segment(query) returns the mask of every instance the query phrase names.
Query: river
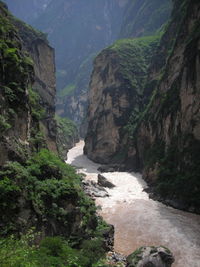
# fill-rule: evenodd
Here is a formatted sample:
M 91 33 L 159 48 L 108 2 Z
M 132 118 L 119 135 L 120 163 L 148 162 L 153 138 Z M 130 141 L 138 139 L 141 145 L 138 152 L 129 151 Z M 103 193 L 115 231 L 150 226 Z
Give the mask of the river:
M 118 252 L 127 255 L 139 247 L 144 245 L 155 246 L 166 246 L 172 251 L 175 257 L 175 262 L 172 267 L 200 267 L 200 215 L 193 214 L 175 209 L 167 206 L 159 202 L 149 199 L 148 194 L 142 190 L 147 186 L 139 174 L 124 172 L 103 173 L 103 175 L 117 187 L 107 190 L 110 196 L 105 198 L 96 198 L 96 204 L 101 206 L 101 211 L 99 212 L 107 223 L 113 224 L 115 228 L 115 237 L 114 249 Z M 85 174 L 87 179 L 97 181 L 98 169 L 99 165 L 89 160 L 83 153 L 84 142 L 82 141 L 68 152 L 68 158 L 67 163 L 71 164 L 79 168 L 79 171 Z

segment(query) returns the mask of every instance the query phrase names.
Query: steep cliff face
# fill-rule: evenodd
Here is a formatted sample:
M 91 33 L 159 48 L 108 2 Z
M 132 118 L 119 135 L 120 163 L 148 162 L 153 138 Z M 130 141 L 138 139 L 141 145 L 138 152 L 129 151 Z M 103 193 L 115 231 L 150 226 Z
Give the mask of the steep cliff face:
M 125 106 L 130 106 L 130 110 L 125 110 L 125 116 L 123 122 L 125 134 L 120 136 L 116 120 L 113 124 L 116 107 L 109 104 L 111 108 L 107 109 L 108 103 L 118 103 L 122 98 L 116 94 L 111 95 L 104 93 L 104 76 L 108 80 L 116 79 L 116 75 L 112 78 L 115 71 L 109 68 L 105 69 L 107 62 L 112 55 L 111 50 L 99 67 L 98 72 L 105 70 L 104 75 L 94 75 L 98 67 L 97 60 L 92 79 L 90 97 L 90 120 L 86 142 L 86 147 L 85 151 L 89 157 L 97 161 L 107 163 L 120 161 L 136 171 L 143 171 L 143 176 L 151 185 L 155 193 L 172 205 L 189 210 L 199 212 L 200 201 L 199 166 L 200 159 L 198 155 L 199 147 L 199 78 L 199 39 L 200 35 L 199 28 L 200 5 L 198 1 L 177 1 L 174 4 L 172 16 L 155 54 L 152 58 L 150 66 L 146 73 L 148 77 L 143 87 L 143 101 L 139 101 L 139 110 L 135 113 L 138 103 L 134 101 L 135 89 L 132 85 L 134 93 L 127 98 Z M 121 95 L 125 90 L 126 80 L 121 83 Z M 141 76 L 136 72 L 135 77 L 139 78 Z M 126 65 L 129 65 L 129 60 L 125 59 Z M 111 61 L 117 60 L 116 55 Z M 117 93 L 117 82 L 115 89 Z M 104 152 L 106 156 L 103 158 Z
M 34 227 L 34 231 L 38 232 L 37 243 L 46 236 L 61 236 L 73 242 L 77 247 L 85 240 L 91 244 L 89 240 L 100 238 L 99 248 L 103 246 L 102 238 L 106 231 L 101 220 L 97 218 L 95 204 L 84 194 L 81 184 L 81 176 L 77 174 L 75 170 L 57 157 L 50 149 L 54 151 L 56 146 L 48 131 L 55 131 L 48 126 L 54 114 L 54 105 L 55 87 L 53 51 L 39 33 L 13 18 L 4 4 L 0 0 L 0 101 L 0 211 L 1 215 L 0 232 L 0 238 L 15 234 L 19 237 Z M 105 252 L 105 247 L 100 251 Z M 98 257 L 92 260 L 98 261 Z M 86 255 L 85 260 L 89 261 Z
M 130 115 L 135 116 L 141 111 L 143 100 L 143 88 L 146 81 L 148 68 L 151 56 L 154 53 L 159 37 L 145 37 L 143 38 L 122 40 L 118 41 L 112 46 L 102 51 L 95 60 L 93 73 L 91 79 L 89 97 L 89 107 L 88 118 L 89 122 L 88 131 L 86 138 L 85 152 L 89 158 L 95 161 L 103 163 L 107 163 L 113 160 L 120 160 L 124 153 L 123 148 L 126 138 L 126 132 L 124 128 L 126 125 Z M 133 106 L 134 108 L 134 114 L 132 114 Z
M 79 136 L 77 128 L 73 122 L 66 118 L 62 118 L 57 115 L 56 114 L 57 132 L 57 138 L 56 138 L 58 149 L 59 154 L 62 158 L 66 160 L 67 158 L 67 154 L 70 148 L 74 147 L 75 145 L 79 140 Z
M 191 210 L 195 210 L 199 212 L 200 201 L 199 196 L 200 191 L 199 166 L 200 159 L 198 155 L 200 144 L 200 131 L 199 110 L 200 106 L 199 97 L 199 91 L 200 85 L 199 81 L 200 39 L 199 25 L 200 15 L 200 3 L 197 1 L 174 1 L 175 5 L 171 21 L 161 43 L 160 50 L 169 52 L 165 56 L 166 64 L 163 65 L 161 78 L 157 88 L 155 90 L 150 105 L 143 114 L 143 119 L 139 121 L 138 127 L 133 134 L 135 155 L 134 162 L 134 168 L 144 169 L 144 177 L 155 186 L 155 191 L 163 197 L 176 200 L 179 205 Z M 171 35 L 172 42 L 170 48 L 169 41 L 165 43 L 166 37 Z M 139 163 L 137 167 L 136 161 Z
M 172 5 L 171 0 L 162 0 L 164 1 L 156 0 L 138 0 L 134 1 L 130 0 L 126 6 L 122 24 L 121 28 L 120 37 L 123 38 L 134 37 L 138 37 L 146 35 L 151 35 L 157 30 L 166 22 L 170 15 Z
M 55 66 L 55 60 L 54 49 L 49 46 L 48 42 L 45 37 L 42 33 L 35 30 L 21 21 L 14 19 L 14 23 L 18 30 L 20 36 L 23 42 L 23 49 L 28 52 L 33 61 L 34 73 L 34 82 L 32 86 L 33 90 L 38 93 L 40 103 L 44 110 L 44 114 L 40 120 L 40 129 L 44 136 L 48 148 L 56 153 L 57 152 L 56 141 L 56 123 L 54 119 L 55 115 L 55 105 L 56 89 Z
M 84 3 L 80 0 L 76 1 L 68 0 L 61 0 L 55 1 L 51 0 L 37 0 L 29 2 L 25 1 L 12 1 L 8 0 L 6 1 L 11 8 L 15 15 L 22 19 L 24 19 L 35 27 L 47 33 L 51 44 L 55 48 L 56 52 L 57 82 L 58 93 L 57 98 L 57 113 L 63 117 L 67 117 L 74 121 L 79 126 L 81 135 L 85 135 L 86 124 L 84 118 L 85 118 L 88 102 L 88 93 L 89 81 L 92 70 L 92 62 L 94 57 L 100 50 L 109 45 L 118 37 L 120 29 L 124 8 L 128 0 L 102 0 L 104 1 L 95 0 Z M 63 43 L 63 39 L 68 40 Z
M 21 46 L 20 38 L 15 27 L 11 23 L 8 12 L 2 2 L 0 4 L 1 22 L 1 32 L 0 30 L 1 38 L 1 55 L 0 53 L 1 61 L 1 85 L 0 98 L 1 103 L 0 108 L 1 114 L 0 116 L 1 120 L 0 159 L 0 165 L 4 164 L 6 160 L 11 159 L 25 157 L 25 151 L 30 149 L 28 141 L 31 135 L 31 109 L 29 105 L 28 88 L 32 85 L 33 79 L 33 67 L 30 58 L 26 55 L 24 53 Z M 24 153 L 21 153 L 23 149 Z

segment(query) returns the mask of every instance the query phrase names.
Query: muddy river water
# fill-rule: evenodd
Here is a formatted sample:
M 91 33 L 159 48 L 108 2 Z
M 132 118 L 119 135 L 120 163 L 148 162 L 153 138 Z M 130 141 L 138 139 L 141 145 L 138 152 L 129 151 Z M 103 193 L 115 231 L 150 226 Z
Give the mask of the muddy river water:
M 153 200 L 149 199 L 148 194 L 142 190 L 147 186 L 139 174 L 125 172 L 103 173 L 103 175 L 117 187 L 107 190 L 110 196 L 105 198 L 96 198 L 96 204 L 101 206 L 100 213 L 106 222 L 114 225 L 115 229 L 115 242 L 114 247 L 117 252 L 127 255 L 139 247 L 144 245 L 157 246 L 162 245 L 167 247 L 173 252 L 176 260 L 172 267 L 200 267 L 200 216 L 175 209 Z M 79 168 L 80 171 L 86 175 L 86 179 L 97 181 L 98 169 L 99 165 L 89 160 L 83 153 L 84 142 L 82 141 L 69 151 L 67 162 Z

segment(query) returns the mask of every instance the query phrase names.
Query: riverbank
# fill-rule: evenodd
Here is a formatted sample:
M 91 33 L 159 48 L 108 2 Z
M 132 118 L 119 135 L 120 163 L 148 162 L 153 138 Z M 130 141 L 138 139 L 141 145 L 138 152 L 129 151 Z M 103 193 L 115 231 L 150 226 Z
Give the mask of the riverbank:
M 127 255 L 139 247 L 146 245 L 153 246 L 158 246 L 162 245 L 167 247 L 174 253 L 176 261 L 173 265 L 175 267 L 200 267 L 200 215 L 193 214 L 168 207 L 161 203 L 150 199 L 147 192 L 142 191 L 148 186 L 142 179 L 140 174 L 129 173 L 125 172 L 103 173 L 103 175 L 111 182 L 117 186 L 112 189 L 106 189 L 110 196 L 105 198 L 96 198 L 96 204 L 101 206 L 100 215 L 109 223 L 114 225 L 115 229 L 115 240 L 114 249 L 118 252 Z M 94 163 L 87 158 L 83 153 L 84 142 L 82 141 L 69 151 L 67 162 L 79 168 L 79 171 L 86 175 L 85 179 L 97 181 L 99 164 Z

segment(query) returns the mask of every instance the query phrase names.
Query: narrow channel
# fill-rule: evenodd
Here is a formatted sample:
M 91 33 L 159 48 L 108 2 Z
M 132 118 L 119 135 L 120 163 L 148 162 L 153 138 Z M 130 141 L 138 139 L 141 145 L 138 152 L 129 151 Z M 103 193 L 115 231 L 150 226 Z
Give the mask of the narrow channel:
M 127 255 L 139 247 L 146 245 L 151 246 L 166 246 L 173 252 L 176 260 L 172 267 L 200 267 L 200 215 L 193 214 L 185 212 L 166 206 L 159 202 L 149 199 L 148 194 L 142 190 L 147 186 L 139 174 L 124 172 L 103 173 L 103 175 L 117 187 L 110 189 L 105 189 L 109 192 L 109 197 L 96 199 L 96 204 L 101 206 L 100 213 L 106 222 L 115 226 L 115 240 L 114 249 L 118 252 Z M 71 164 L 79 168 L 79 171 L 86 175 L 85 179 L 97 181 L 98 169 L 99 165 L 89 160 L 83 153 L 84 142 L 82 141 L 69 151 L 67 163 Z

